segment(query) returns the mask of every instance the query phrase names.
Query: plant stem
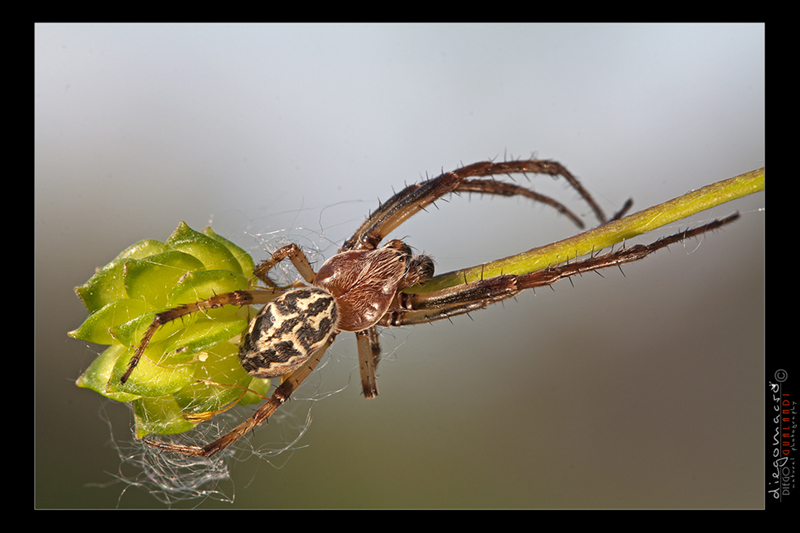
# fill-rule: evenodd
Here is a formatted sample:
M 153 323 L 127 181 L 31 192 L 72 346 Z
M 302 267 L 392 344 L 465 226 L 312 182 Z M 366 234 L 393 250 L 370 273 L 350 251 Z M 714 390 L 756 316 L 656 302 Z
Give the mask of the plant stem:
M 424 293 L 439 290 L 475 280 L 506 274 L 520 275 L 533 272 L 589 254 L 664 226 L 697 213 L 764 189 L 764 167 L 690 192 L 674 199 L 566 239 L 512 256 L 487 263 L 439 275 L 422 285 L 413 287 L 405 292 Z

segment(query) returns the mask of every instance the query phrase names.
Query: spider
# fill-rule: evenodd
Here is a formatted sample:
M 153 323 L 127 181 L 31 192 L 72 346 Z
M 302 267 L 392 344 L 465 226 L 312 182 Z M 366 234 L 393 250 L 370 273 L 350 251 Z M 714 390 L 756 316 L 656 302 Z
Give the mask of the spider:
M 495 276 L 444 289 L 415 294 L 403 291 L 432 279 L 434 263 L 428 255 L 413 255 L 410 246 L 396 238 L 380 245 L 386 236 L 410 217 L 439 199 L 453 193 L 468 192 L 505 196 L 521 196 L 547 204 L 567 216 L 581 228 L 584 224 L 561 203 L 519 185 L 496 181 L 491 177 L 504 174 L 529 173 L 564 177 L 591 208 L 602 225 L 609 221 L 591 196 L 565 167 L 554 161 L 533 159 L 501 162 L 479 162 L 406 187 L 379 206 L 333 256 L 315 272 L 301 249 L 295 244 L 284 245 L 255 267 L 253 274 L 265 286 L 216 295 L 208 299 L 170 309 L 156 315 L 141 341 L 121 379 L 123 384 L 134 370 L 151 338 L 162 325 L 187 315 L 228 305 L 263 305 L 242 335 L 239 350 L 239 362 L 250 375 L 262 378 L 280 377 L 281 381 L 269 399 L 252 416 L 228 433 L 204 447 L 143 439 L 149 445 L 173 452 L 204 457 L 213 456 L 267 420 L 285 402 L 314 369 L 339 333 L 352 331 L 356 335 L 362 389 L 366 399 L 378 396 L 375 372 L 381 353 L 377 328 L 420 324 L 468 313 L 515 296 L 526 289 L 549 285 L 563 278 L 639 260 L 668 245 L 716 228 L 735 219 L 736 215 L 667 237 L 648 245 L 638 245 L 562 264 L 528 274 Z M 278 287 L 268 276 L 269 270 L 288 258 L 308 284 L 298 282 L 286 287 Z M 632 206 L 629 199 L 612 220 L 619 218 Z

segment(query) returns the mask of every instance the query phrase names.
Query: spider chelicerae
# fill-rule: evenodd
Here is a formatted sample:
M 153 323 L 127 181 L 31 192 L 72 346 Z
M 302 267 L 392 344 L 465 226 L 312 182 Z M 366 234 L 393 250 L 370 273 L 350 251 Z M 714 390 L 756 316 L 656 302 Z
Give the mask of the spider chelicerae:
M 411 248 L 401 240 L 394 239 L 380 245 L 387 235 L 416 213 L 449 194 L 465 192 L 504 196 L 521 196 L 552 206 L 583 228 L 581 220 L 559 202 L 520 185 L 495 180 L 493 176 L 531 173 L 563 177 L 591 207 L 601 224 L 610 222 L 591 196 L 565 167 L 555 161 L 533 160 L 476 163 L 405 188 L 381 205 L 316 273 L 301 249 L 295 244 L 284 245 L 255 267 L 253 274 L 264 286 L 217 295 L 208 299 L 180 306 L 157 314 L 142 339 L 121 379 L 123 384 L 135 369 L 151 338 L 161 325 L 187 315 L 229 305 L 263 305 L 242 335 L 239 350 L 239 362 L 249 374 L 261 378 L 281 377 L 281 381 L 269 399 L 252 416 L 228 433 L 206 446 L 192 446 L 144 439 L 149 445 L 173 452 L 206 457 L 216 454 L 270 418 L 312 372 L 339 333 L 352 331 L 356 336 L 363 395 L 368 398 L 377 397 L 376 369 L 381 353 L 377 328 L 420 324 L 468 313 L 515 296 L 526 289 L 549 285 L 563 278 L 639 260 L 668 245 L 719 227 L 739 217 L 734 215 L 659 240 L 649 245 L 639 245 L 556 265 L 529 274 L 493 276 L 439 290 L 424 292 L 404 292 L 433 278 L 434 264 L 429 256 L 412 254 Z M 269 270 L 288 258 L 307 283 L 298 282 L 281 288 L 268 277 Z M 619 219 L 631 205 L 630 199 L 611 220 Z

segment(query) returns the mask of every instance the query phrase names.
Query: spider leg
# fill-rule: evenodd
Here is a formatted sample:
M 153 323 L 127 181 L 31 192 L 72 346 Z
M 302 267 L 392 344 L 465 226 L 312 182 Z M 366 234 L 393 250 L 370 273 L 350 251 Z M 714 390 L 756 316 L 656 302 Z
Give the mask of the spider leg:
M 273 282 L 268 278 L 267 273 L 277 264 L 288 257 L 307 282 L 313 283 L 315 274 L 307 258 L 300 248 L 293 243 L 280 248 L 268 258 L 255 267 L 253 273 L 256 277 L 267 285 L 267 289 L 254 289 L 239 291 L 217 295 L 208 299 L 184 305 L 156 314 L 152 322 L 143 336 L 137 349 L 129 361 L 128 368 L 121 378 L 121 383 L 125 383 L 137 365 L 154 334 L 164 324 L 190 314 L 206 310 L 214 309 L 227 305 L 257 305 L 267 303 L 284 292 Z
M 378 396 L 376 373 L 377 364 L 380 358 L 380 346 L 373 343 L 373 339 L 378 340 L 375 326 L 355 333 L 357 341 L 359 364 L 363 393 L 366 398 L 373 398 Z
M 328 348 L 333 342 L 337 335 L 333 334 L 324 345 L 313 354 L 305 363 L 283 379 L 281 383 L 275 390 L 269 400 L 256 411 L 254 415 L 220 438 L 204 447 L 169 443 L 156 441 L 145 438 L 145 442 L 150 445 L 168 451 L 203 457 L 210 457 L 223 450 L 243 436 L 270 418 L 275 411 L 283 405 L 311 373 L 317 365 Z
M 137 349 L 129 361 L 128 368 L 121 378 L 121 383 L 125 383 L 138 363 L 154 334 L 162 325 L 182 317 L 195 313 L 219 308 L 228 305 L 235 305 L 239 306 L 265 304 L 285 292 L 278 289 L 267 289 L 255 288 L 248 290 L 236 291 L 228 293 L 219 294 L 207 299 L 179 306 L 156 314 L 153 320 L 143 336 Z
M 550 285 L 559 280 L 588 272 L 616 266 L 640 260 L 657 251 L 670 245 L 718 228 L 735 220 L 739 217 L 738 213 L 713 222 L 660 239 L 648 245 L 637 245 L 570 263 L 566 263 L 524 275 L 503 275 L 476 281 L 430 293 L 411 294 L 399 293 L 394 304 L 394 310 L 389 311 L 379 322 L 382 327 L 419 324 L 443 319 L 471 312 L 515 296 L 526 289 Z
M 313 284 L 316 274 L 312 268 L 307 258 L 300 248 L 296 244 L 292 243 L 278 249 L 268 258 L 259 263 L 253 270 L 254 275 L 269 287 L 273 288 L 277 288 L 274 282 L 268 278 L 267 273 L 276 265 L 288 257 L 292 263 L 301 275 L 309 284 Z
M 381 353 L 381 347 L 378 334 L 378 330 L 376 326 L 372 326 L 369 330 L 370 349 L 374 360 L 374 365 L 376 369 L 379 361 L 380 361 Z
M 623 205 L 617 213 L 611 218 L 610 218 L 608 222 L 612 222 L 620 219 L 624 217 L 633 205 L 633 199 L 628 199 Z
M 377 329 L 374 325 L 364 330 L 356 332 L 360 371 L 363 393 L 366 399 L 377 397 L 378 393 L 376 375 L 376 370 L 381 354 L 381 349 Z M 429 256 L 423 255 L 412 256 L 406 268 L 405 276 L 397 286 L 398 290 L 425 282 L 433 277 L 434 269 L 434 262 Z M 395 243 L 410 257 L 412 249 L 400 240 L 390 241 L 387 246 Z
M 502 162 L 480 162 L 457 169 L 421 183 L 410 185 L 381 205 L 343 245 L 342 250 L 357 249 L 375 249 L 384 237 L 410 217 L 445 195 L 455 192 L 478 192 L 486 194 L 506 195 L 521 195 L 537 199 L 535 193 L 523 187 L 515 186 L 489 185 L 494 180 L 470 179 L 506 174 L 523 173 L 545 174 L 564 177 L 568 182 L 590 206 L 602 224 L 606 222 L 606 217 L 600 207 L 572 174 L 562 165 L 554 161 L 538 160 L 523 160 Z M 556 201 L 545 202 L 555 207 Z
M 549 197 L 535 192 L 527 188 L 515 184 L 491 180 L 473 179 L 471 180 L 466 180 L 459 184 L 454 192 L 465 192 L 487 194 L 493 194 L 501 196 L 522 196 L 550 206 L 554 208 L 562 214 L 566 216 L 580 228 L 584 227 L 584 222 L 565 206 L 561 203 Z
M 444 319 L 482 309 L 490 305 L 513 297 L 520 293 L 523 289 L 518 286 L 518 276 L 510 275 L 501 275 L 464 284 L 433 292 L 416 294 L 398 293 L 394 309 L 386 313 L 377 324 L 384 327 L 393 327 L 426 323 Z

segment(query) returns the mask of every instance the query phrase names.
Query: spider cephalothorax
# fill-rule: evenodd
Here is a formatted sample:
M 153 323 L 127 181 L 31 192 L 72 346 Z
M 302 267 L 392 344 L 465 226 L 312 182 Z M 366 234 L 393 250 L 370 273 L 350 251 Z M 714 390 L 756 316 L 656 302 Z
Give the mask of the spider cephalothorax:
M 240 362 L 247 372 L 258 377 L 281 377 L 281 381 L 267 402 L 252 416 L 230 432 L 204 447 L 145 440 L 149 444 L 170 451 L 206 457 L 217 453 L 268 419 L 312 372 L 339 332 L 352 332 L 356 334 L 363 394 L 370 399 L 378 394 L 375 373 L 381 352 L 376 328 L 420 324 L 468 313 L 512 297 L 527 289 L 549 285 L 563 278 L 639 260 L 670 244 L 715 228 L 734 219 L 735 215 L 655 242 L 566 262 L 526 274 L 488 277 L 438 290 L 402 292 L 429 280 L 433 275 L 433 261 L 426 255 L 413 256 L 408 244 L 396 239 L 378 247 L 385 237 L 407 219 L 439 199 L 452 193 L 469 192 L 501 196 L 522 196 L 554 207 L 583 228 L 581 220 L 560 203 L 519 185 L 496 181 L 493 176 L 517 173 L 532 173 L 563 177 L 590 206 L 601 224 L 608 222 L 602 210 L 574 177 L 559 163 L 541 160 L 476 163 L 405 188 L 393 196 L 368 218 L 331 258 L 315 272 L 299 247 L 293 244 L 283 246 L 254 268 L 253 274 L 265 286 L 223 294 L 158 313 L 144 335 L 120 381 L 125 382 L 134 370 L 154 334 L 163 324 L 190 314 L 229 305 L 263 305 L 242 336 L 239 353 Z M 308 285 L 298 282 L 289 287 L 278 287 L 267 275 L 274 266 L 288 257 Z M 628 201 L 613 219 L 619 218 L 630 205 Z
M 425 281 L 433 276 L 434 268 L 432 259 L 426 255 L 412 256 L 410 247 L 401 241 L 396 239 L 375 250 L 344 251 L 332 257 L 322 265 L 315 278 L 314 285 L 323 288 L 333 295 L 340 313 L 338 330 L 342 331 L 355 332 L 361 331 L 373 326 L 385 315 L 398 291 Z

